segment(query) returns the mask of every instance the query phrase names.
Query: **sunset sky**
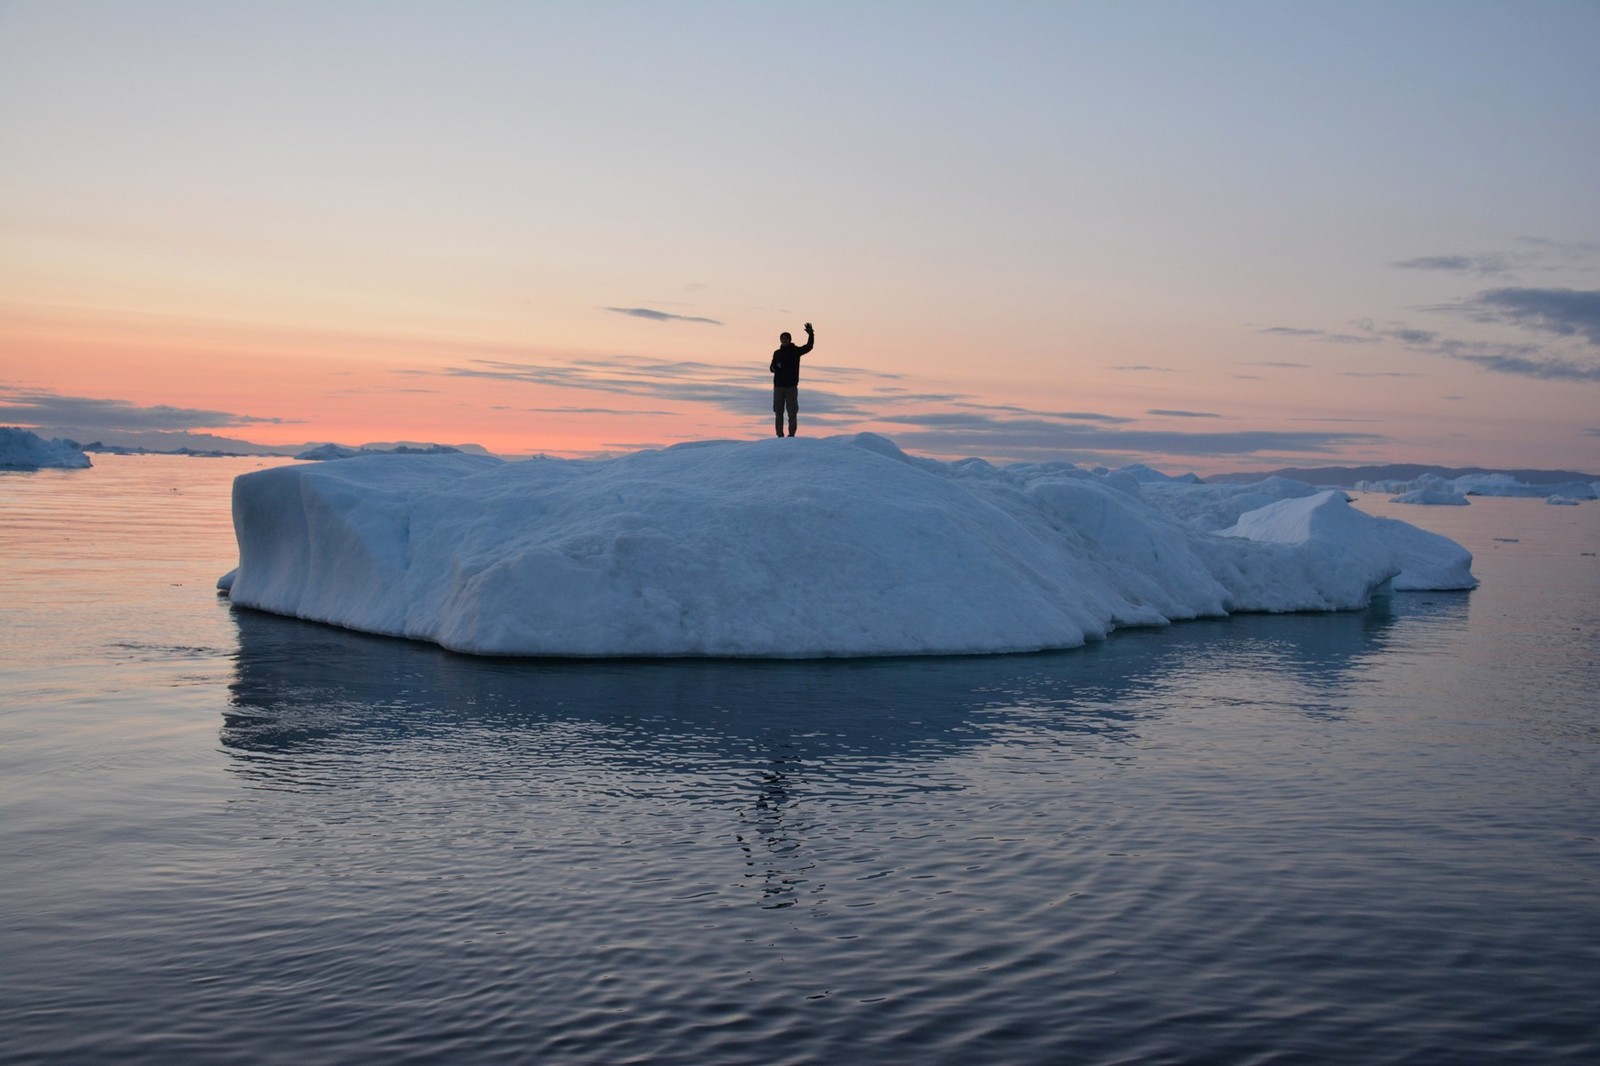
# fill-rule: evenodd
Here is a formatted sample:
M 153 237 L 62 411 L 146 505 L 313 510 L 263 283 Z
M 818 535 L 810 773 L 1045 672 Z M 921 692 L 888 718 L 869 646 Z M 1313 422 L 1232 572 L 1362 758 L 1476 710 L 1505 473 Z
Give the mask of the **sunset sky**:
M 779 332 L 818 328 L 801 380 L 801 434 L 877 431 L 919 454 L 1219 471 L 1394 462 L 1600 470 L 1600 2 L 1542 2 L 654 3 L 355 0 L 0 0 L 0 423 L 105 437 L 145 430 L 194 431 L 275 444 L 411 440 L 480 444 L 501 454 L 592 454 L 771 433 L 769 357 Z

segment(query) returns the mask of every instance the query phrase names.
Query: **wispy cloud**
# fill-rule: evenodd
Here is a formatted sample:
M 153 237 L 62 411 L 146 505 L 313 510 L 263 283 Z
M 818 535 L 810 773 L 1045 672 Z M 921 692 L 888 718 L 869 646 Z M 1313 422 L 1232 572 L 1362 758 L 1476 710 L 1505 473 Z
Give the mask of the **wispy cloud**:
M 485 378 L 584 391 L 594 393 L 630 395 L 704 404 L 735 411 L 759 410 L 769 391 L 756 385 L 730 382 L 728 368 L 711 368 L 704 364 L 619 357 L 605 360 L 583 360 L 565 365 L 523 363 L 495 360 L 473 360 L 471 365 L 447 368 L 444 373 L 451 377 Z M 718 370 L 715 376 L 702 370 Z
M 1284 361 L 1247 361 L 1239 365 L 1281 369 L 1309 369 L 1309 364 Z
M 1459 352 L 1450 357 L 1474 364 L 1495 372 L 1548 380 L 1592 382 L 1600 383 L 1600 366 L 1588 365 L 1557 357 L 1531 357 L 1509 354 L 1474 354 Z
M 1140 364 L 1134 364 L 1130 365 L 1118 365 L 1108 368 L 1116 371 L 1137 372 L 1148 372 L 1171 373 L 1176 372 L 1174 368 Z
M 1376 343 L 1379 338 L 1365 334 L 1337 333 L 1319 329 L 1312 329 L 1278 326 L 1261 329 L 1259 333 L 1310 339 L 1326 343 L 1343 344 L 1365 344 Z
M 1485 290 L 1457 302 L 1427 307 L 1422 310 L 1459 317 L 1478 324 L 1508 326 L 1531 338 L 1520 342 L 1465 338 L 1404 326 L 1376 331 L 1379 336 L 1395 340 L 1409 349 L 1469 363 L 1493 372 L 1553 381 L 1600 382 L 1600 290 L 1507 287 Z
M 556 364 L 479 359 L 443 370 L 445 376 L 494 379 L 608 395 L 621 395 L 705 405 L 737 413 L 763 412 L 770 406 L 771 392 L 764 365 L 753 369 L 687 360 L 664 360 L 640 356 L 610 356 Z M 1015 406 L 978 404 L 960 393 L 912 392 L 894 383 L 902 375 L 820 365 L 807 371 L 807 381 L 830 383 L 835 387 L 804 386 L 801 401 L 809 419 L 839 425 L 877 421 L 910 409 L 933 407 L 962 409 L 941 415 L 955 425 L 965 418 L 1037 417 L 1051 424 L 1065 422 L 1124 423 L 1129 418 L 1086 411 L 1038 412 Z
M 907 447 L 943 455 L 977 455 L 997 461 L 1069 460 L 1075 462 L 1130 461 L 1130 457 L 1172 456 L 1223 457 L 1251 455 L 1331 453 L 1346 445 L 1375 443 L 1384 439 L 1367 433 L 1319 430 L 1207 433 L 1137 429 L 1132 418 L 1100 412 L 1039 410 L 1013 404 L 986 404 L 956 393 L 913 393 L 890 381 L 879 383 L 869 371 L 845 374 L 857 387 L 847 391 L 803 386 L 801 403 L 811 425 L 837 432 L 872 426 L 895 427 L 895 439 Z M 551 364 L 482 359 L 444 371 L 451 376 L 488 378 L 588 392 L 703 405 L 763 419 L 771 401 L 764 374 L 751 374 L 748 369 L 694 361 L 669 361 L 636 356 L 617 356 Z M 1197 419 L 1222 418 L 1213 412 L 1158 410 L 1151 415 Z M 826 368 L 818 366 L 809 380 L 822 378 Z M 603 403 L 575 408 L 608 409 Z
M 721 326 L 724 322 L 706 317 L 680 315 L 649 308 L 643 308 L 605 307 L 606 311 L 655 321 L 668 322 L 672 321 L 709 324 Z
M 1600 251 L 1600 242 L 1555 240 L 1536 237 L 1519 238 L 1516 250 L 1420 256 L 1391 263 L 1397 269 L 1481 277 L 1489 277 L 1591 270 L 1594 254 Z
M 88 429 L 97 431 L 146 430 L 171 431 L 269 424 L 292 424 L 289 420 L 164 405 L 140 406 L 122 400 L 68 396 L 45 390 L 22 390 L 0 387 L 0 422 L 25 425 Z
M 1499 253 L 1472 255 L 1447 255 L 1425 256 L 1396 262 L 1392 265 L 1401 269 L 1427 271 L 1433 271 L 1484 276 L 1508 273 L 1513 265 L 1509 256 Z
M 1386 333 L 1412 350 L 1472 364 L 1493 372 L 1550 380 L 1600 381 L 1600 364 L 1550 352 L 1542 345 L 1534 343 L 1515 344 L 1489 341 L 1474 341 L 1451 337 L 1430 331 L 1399 329 Z
M 983 412 L 991 416 L 1003 416 L 1007 415 L 1044 417 L 1048 419 L 1106 424 L 1121 424 L 1135 421 L 1131 418 L 1095 412 L 1069 411 L 1040 411 L 1013 404 L 988 404 L 962 400 L 950 396 L 933 398 L 954 401 L 951 405 L 967 410 Z

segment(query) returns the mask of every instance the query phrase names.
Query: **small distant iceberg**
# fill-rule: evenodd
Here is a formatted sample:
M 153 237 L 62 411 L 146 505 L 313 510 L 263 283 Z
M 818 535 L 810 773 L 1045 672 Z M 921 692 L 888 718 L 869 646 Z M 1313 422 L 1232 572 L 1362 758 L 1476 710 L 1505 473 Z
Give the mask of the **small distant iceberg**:
M 1434 488 L 1419 488 L 1391 497 L 1389 502 L 1406 504 L 1438 506 L 1467 506 L 1470 502 L 1465 495 L 1452 491 Z
M 949 463 L 907 455 L 881 435 L 844 437 L 698 442 L 606 460 L 502 460 L 474 454 L 376 455 L 261 470 L 235 479 L 233 504 L 240 565 L 218 583 L 234 604 L 371 632 L 419 639 L 473 654 L 580 657 L 691 656 L 794 658 L 1013 652 L 1077 646 L 1121 628 L 1241 612 L 1356 609 L 1390 589 L 1469 589 L 1471 555 L 1447 538 L 1354 509 L 1345 494 L 1281 479 L 1248 487 L 1090 472 L 1062 462 L 997 467 L 976 458 Z
M 1582 501 L 1568 496 L 1558 495 L 1553 495 L 1547 498 L 1546 503 L 1550 505 L 1571 506 L 1578 506 Z
M 1356 483 L 1357 490 L 1408 495 L 1419 492 L 1447 495 L 1498 497 L 1525 497 L 1532 498 L 1557 496 L 1581 500 L 1600 498 L 1600 487 L 1596 483 L 1576 480 L 1549 484 L 1531 484 L 1504 473 L 1475 473 L 1447 479 L 1434 474 L 1425 473 L 1414 479 L 1362 481 Z M 1448 502 L 1441 500 L 1395 499 L 1390 502 Z
M 86 469 L 92 465 L 88 455 L 73 441 L 57 438 L 46 440 L 31 431 L 15 427 L 0 427 L 0 470 L 31 471 L 50 468 L 59 469 Z
M 305 450 L 293 456 L 296 460 L 315 461 L 325 461 L 346 459 L 369 455 L 403 454 L 422 455 L 455 454 L 463 449 L 447 445 L 411 445 L 403 444 L 386 447 L 374 446 L 351 447 L 327 442 Z

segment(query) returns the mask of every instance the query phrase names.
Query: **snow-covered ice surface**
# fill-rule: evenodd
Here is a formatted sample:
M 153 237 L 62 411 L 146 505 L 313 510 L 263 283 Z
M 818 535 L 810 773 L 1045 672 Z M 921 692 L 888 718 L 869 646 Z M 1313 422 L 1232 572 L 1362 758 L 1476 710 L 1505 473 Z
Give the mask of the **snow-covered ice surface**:
M 91 460 L 76 444 L 59 438 L 47 440 L 28 430 L 14 427 L 0 427 L 0 470 L 16 470 L 29 471 L 47 468 L 82 469 L 91 467 Z
M 1007 652 L 1076 646 L 1116 628 L 1237 612 L 1360 608 L 1383 588 L 1471 588 L 1470 554 L 1446 538 L 1357 511 L 1344 495 L 1293 482 L 1209 486 L 1182 480 L 1145 481 L 1126 473 L 1094 474 L 1060 462 L 997 468 L 978 459 L 948 463 L 908 456 L 882 436 L 695 443 L 603 461 L 539 459 L 511 463 L 476 455 L 381 455 L 253 472 L 236 479 L 233 502 L 241 565 L 219 582 L 235 604 L 372 632 L 432 641 L 458 651 L 495 655 L 804 657 Z

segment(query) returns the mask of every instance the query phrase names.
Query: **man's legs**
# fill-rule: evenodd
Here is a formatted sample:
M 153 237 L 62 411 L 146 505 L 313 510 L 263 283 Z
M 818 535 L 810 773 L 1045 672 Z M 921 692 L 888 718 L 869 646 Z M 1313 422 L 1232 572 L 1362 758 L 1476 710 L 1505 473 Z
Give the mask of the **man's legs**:
M 775 431 L 777 436 L 784 436 L 784 416 L 787 411 L 788 423 L 788 436 L 794 437 L 798 407 L 797 387 L 775 387 L 773 406 L 775 417 Z

